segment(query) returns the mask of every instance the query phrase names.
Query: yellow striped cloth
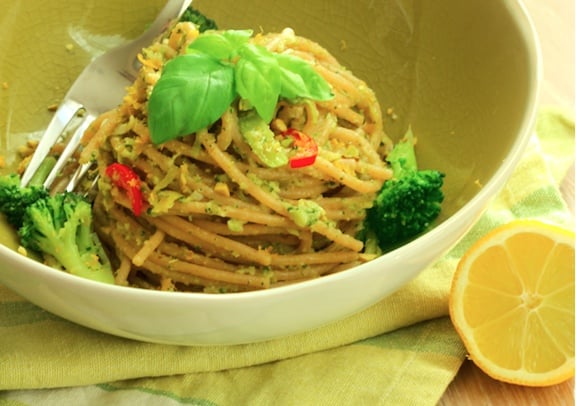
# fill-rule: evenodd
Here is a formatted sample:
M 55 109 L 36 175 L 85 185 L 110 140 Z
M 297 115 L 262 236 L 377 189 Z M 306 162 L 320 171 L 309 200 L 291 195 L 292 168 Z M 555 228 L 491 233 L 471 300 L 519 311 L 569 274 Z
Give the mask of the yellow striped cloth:
M 361 313 L 316 330 L 286 338 L 258 344 L 211 347 L 185 347 L 140 343 L 103 334 L 75 325 L 50 314 L 27 302 L 5 288 L 0 287 L 0 405 L 137 404 L 172 405 L 432 405 L 436 404 L 456 374 L 465 356 L 465 351 L 447 316 L 448 291 L 453 270 L 460 256 L 474 240 L 496 225 L 518 217 L 540 218 L 573 227 L 572 218 L 557 186 L 573 161 L 574 141 L 574 123 L 572 117 L 555 110 L 541 110 L 534 135 L 524 157 L 506 187 L 492 203 L 470 232 L 448 253 L 403 289 Z

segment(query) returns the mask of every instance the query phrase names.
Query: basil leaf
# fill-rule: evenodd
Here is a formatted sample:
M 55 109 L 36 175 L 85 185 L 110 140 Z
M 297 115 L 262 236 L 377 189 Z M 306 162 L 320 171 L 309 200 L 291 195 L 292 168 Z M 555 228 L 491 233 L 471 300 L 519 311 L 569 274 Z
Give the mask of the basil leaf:
M 252 30 L 229 30 L 231 31 L 219 32 L 209 32 L 199 36 L 188 46 L 188 52 L 197 51 L 203 53 L 219 60 L 228 61 L 235 55 L 239 47 L 248 42 L 252 34 Z
M 330 100 L 333 96 L 332 90 L 330 86 L 325 80 L 310 64 L 303 60 L 286 54 L 274 54 L 280 67 L 281 77 L 281 91 L 280 95 L 288 99 L 303 98 L 307 98 L 315 100 Z
M 249 101 L 263 119 L 267 122 L 272 120 L 280 93 L 281 85 L 280 72 L 280 68 L 276 59 L 271 52 L 260 46 L 252 44 L 246 44 L 237 51 L 240 57 L 237 62 L 235 68 L 235 72 L 236 88 L 239 95 L 243 98 Z
M 148 122 L 152 140 L 156 145 L 175 138 L 193 133 L 212 124 L 218 120 L 236 97 L 233 66 L 221 63 L 217 60 L 207 55 L 198 53 L 177 56 L 166 64 L 160 78 L 153 88 L 148 104 L 149 115 Z
M 234 48 L 237 49 L 248 42 L 253 34 L 253 30 L 227 30 L 222 32 L 222 36 L 227 39 Z
M 218 33 L 211 33 L 211 32 L 199 36 L 188 46 L 187 51 L 191 53 L 195 51 L 208 55 L 217 60 L 228 60 L 234 51 L 234 48 L 230 41 Z

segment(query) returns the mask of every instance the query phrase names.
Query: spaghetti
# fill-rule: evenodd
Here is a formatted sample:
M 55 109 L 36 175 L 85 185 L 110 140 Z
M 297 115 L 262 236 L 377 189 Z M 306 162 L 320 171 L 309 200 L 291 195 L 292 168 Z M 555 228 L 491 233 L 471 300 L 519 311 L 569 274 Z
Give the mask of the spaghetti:
M 152 144 L 147 123 L 147 101 L 165 63 L 183 52 L 199 33 L 191 23 L 177 23 L 139 56 L 143 68 L 119 107 L 100 116 L 85 134 L 80 162 L 96 161 L 100 175 L 98 194 L 94 206 L 96 232 L 112 250 L 117 262 L 116 284 L 155 289 L 210 292 L 234 292 L 268 288 L 318 277 L 345 269 L 371 258 L 361 252 L 364 244 L 355 237 L 361 226 L 365 214 L 383 183 L 392 176 L 382 157 L 390 150 L 392 144 L 383 131 L 380 107 L 372 90 L 342 66 L 322 47 L 310 40 L 297 36 L 288 28 L 280 33 L 258 34 L 250 40 L 275 53 L 287 53 L 307 61 L 332 87 L 334 97 L 327 101 L 314 102 L 309 100 L 279 101 L 269 128 L 278 136 L 289 128 L 295 129 L 313 138 L 318 148 L 314 164 L 296 168 L 286 165 L 274 168 L 263 165 L 243 137 L 239 129 L 239 101 L 232 105 L 215 124 L 187 136 L 158 145 Z M 128 166 L 138 175 L 146 205 L 144 213 L 138 217 L 133 214 L 129 197 L 105 173 L 107 167 L 116 162 Z

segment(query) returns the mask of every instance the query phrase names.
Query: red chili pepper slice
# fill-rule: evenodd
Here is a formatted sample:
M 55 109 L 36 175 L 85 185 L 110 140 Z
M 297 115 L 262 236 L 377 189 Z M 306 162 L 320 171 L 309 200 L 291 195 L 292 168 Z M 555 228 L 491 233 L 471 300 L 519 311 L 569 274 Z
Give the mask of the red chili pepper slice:
M 141 181 L 138 175 L 133 170 L 133 169 L 126 165 L 118 163 L 114 163 L 107 166 L 105 173 L 112 181 L 116 186 L 125 191 L 131 203 L 132 210 L 135 216 L 140 216 L 142 213 L 144 205 L 144 201 L 141 189 Z
M 296 150 L 294 155 L 290 158 L 289 162 L 291 168 L 300 168 L 312 165 L 314 164 L 318 153 L 318 146 L 313 138 L 304 133 L 289 127 L 283 134 L 285 136 L 290 137 L 294 140 L 293 144 Z

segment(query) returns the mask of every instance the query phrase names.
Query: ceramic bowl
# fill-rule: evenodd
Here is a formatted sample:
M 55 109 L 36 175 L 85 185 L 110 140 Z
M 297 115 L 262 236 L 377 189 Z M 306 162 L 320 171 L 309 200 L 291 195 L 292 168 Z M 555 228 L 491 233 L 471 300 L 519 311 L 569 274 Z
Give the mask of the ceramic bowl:
M 319 42 L 376 91 L 383 109 L 387 111 L 385 127 L 391 138 L 398 139 L 410 123 L 419 137 L 419 159 L 422 167 L 436 168 L 446 173 L 444 211 L 433 229 L 413 241 L 373 261 L 350 270 L 306 282 L 264 291 L 220 295 L 160 292 L 100 284 L 54 270 L 17 253 L 14 233 L 2 224 L 0 252 L 0 282 L 38 306 L 75 323 L 118 336 L 158 343 L 193 345 L 246 343 L 267 340 L 308 330 L 359 312 L 402 287 L 455 243 L 472 226 L 490 200 L 506 182 L 527 144 L 534 118 L 540 71 L 540 58 L 534 30 L 520 1 L 448 0 L 429 1 L 423 0 L 334 0 L 271 2 L 264 0 L 195 0 L 195 6 L 218 22 L 220 27 L 274 31 L 290 25 L 297 33 Z M 1 0 L 0 37 L 0 149 L 8 172 L 14 164 L 17 146 L 39 135 L 52 117 L 47 107 L 59 101 L 84 65 L 97 53 L 139 34 L 162 7 L 162 0 L 121 1 L 113 0 L 44 0 L 41 14 L 33 3 Z

